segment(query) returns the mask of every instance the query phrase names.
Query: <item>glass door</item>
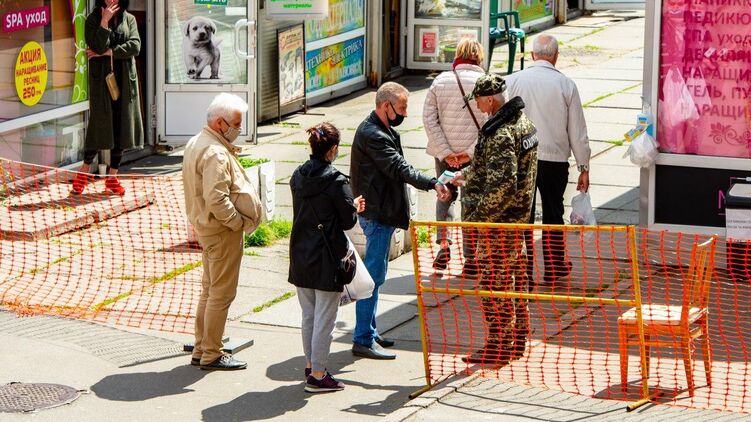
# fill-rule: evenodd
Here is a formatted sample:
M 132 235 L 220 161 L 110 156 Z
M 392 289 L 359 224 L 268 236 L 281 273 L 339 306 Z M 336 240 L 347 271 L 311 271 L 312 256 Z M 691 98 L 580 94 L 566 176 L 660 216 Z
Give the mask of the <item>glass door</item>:
M 160 143 L 181 144 L 200 131 L 206 122 L 205 113 L 210 102 L 220 92 L 231 92 L 246 100 L 249 105 L 249 112 L 244 118 L 244 131 L 239 138 L 252 143 L 256 138 L 255 87 L 255 7 L 250 7 L 248 0 L 166 0 L 157 2 L 157 14 L 165 24 L 157 26 L 157 89 L 158 139 Z

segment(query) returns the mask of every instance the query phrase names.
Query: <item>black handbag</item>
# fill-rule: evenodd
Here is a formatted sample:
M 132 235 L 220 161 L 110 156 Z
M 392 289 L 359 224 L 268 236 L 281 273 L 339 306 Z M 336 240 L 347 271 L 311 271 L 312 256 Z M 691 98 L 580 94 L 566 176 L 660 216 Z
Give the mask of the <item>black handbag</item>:
M 332 260 L 336 267 L 335 281 L 341 285 L 346 285 L 351 283 L 355 276 L 356 272 L 357 263 L 354 250 L 348 245 L 346 254 L 341 260 L 337 260 L 334 256 L 327 239 L 326 235 L 324 231 L 324 227 L 320 221 L 311 202 L 306 199 L 316 220 L 318 221 L 317 227 L 323 238 L 327 250 Z

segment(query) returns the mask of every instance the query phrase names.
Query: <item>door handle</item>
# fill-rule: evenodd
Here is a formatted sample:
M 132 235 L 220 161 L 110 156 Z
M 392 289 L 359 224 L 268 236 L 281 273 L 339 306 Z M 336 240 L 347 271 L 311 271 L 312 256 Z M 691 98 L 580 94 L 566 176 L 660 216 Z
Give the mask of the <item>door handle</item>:
M 236 55 L 246 60 L 255 59 L 256 31 L 256 22 L 245 19 L 240 19 L 235 23 L 234 30 L 234 49 Z M 241 50 L 240 41 L 240 30 L 244 27 L 248 28 L 249 51 L 245 51 Z

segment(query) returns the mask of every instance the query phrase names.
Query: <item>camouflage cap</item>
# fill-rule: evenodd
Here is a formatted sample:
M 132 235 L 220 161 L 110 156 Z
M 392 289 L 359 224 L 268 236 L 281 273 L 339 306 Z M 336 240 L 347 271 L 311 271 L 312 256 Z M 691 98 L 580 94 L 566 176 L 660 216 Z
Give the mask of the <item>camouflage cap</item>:
M 490 73 L 484 75 L 477 79 L 476 83 L 472 92 L 465 97 L 468 100 L 481 96 L 491 96 L 505 91 L 506 87 L 506 81 L 499 75 L 494 73 Z

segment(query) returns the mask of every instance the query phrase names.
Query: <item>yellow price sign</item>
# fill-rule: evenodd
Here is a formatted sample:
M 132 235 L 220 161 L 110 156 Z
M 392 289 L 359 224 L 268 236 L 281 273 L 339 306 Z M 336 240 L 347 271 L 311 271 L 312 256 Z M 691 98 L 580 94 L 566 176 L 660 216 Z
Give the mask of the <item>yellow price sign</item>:
M 22 103 L 28 106 L 32 106 L 38 103 L 42 97 L 46 88 L 48 76 L 48 64 L 45 52 L 40 44 L 34 41 L 30 41 L 23 46 L 20 51 L 15 66 L 15 83 L 18 96 Z

